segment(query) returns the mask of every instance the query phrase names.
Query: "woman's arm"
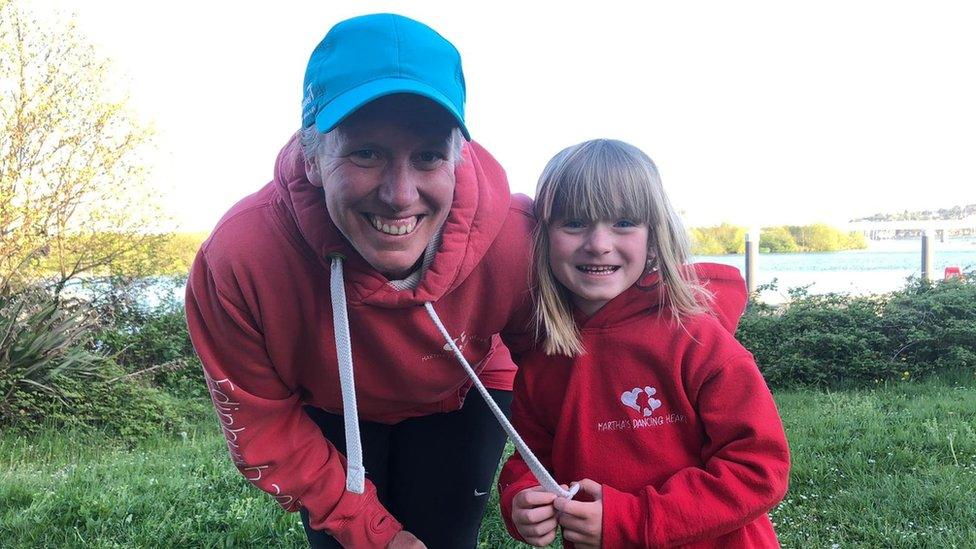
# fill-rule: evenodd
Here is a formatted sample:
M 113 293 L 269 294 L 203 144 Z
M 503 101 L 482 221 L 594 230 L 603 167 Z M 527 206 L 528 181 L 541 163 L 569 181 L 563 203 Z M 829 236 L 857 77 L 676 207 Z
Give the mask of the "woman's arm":
M 243 476 L 262 490 L 269 493 L 286 511 L 309 510 L 311 527 L 327 531 L 345 546 L 366 547 L 384 547 L 403 528 L 378 501 L 374 486 L 367 480 L 365 493 L 357 494 L 345 490 L 345 458 L 330 444 L 303 410 L 301 400 L 279 378 L 265 348 L 263 335 L 246 306 L 235 283 L 221 284 L 202 249 L 194 263 L 187 286 L 186 313 L 191 340 L 203 365 L 206 379 L 231 458 Z

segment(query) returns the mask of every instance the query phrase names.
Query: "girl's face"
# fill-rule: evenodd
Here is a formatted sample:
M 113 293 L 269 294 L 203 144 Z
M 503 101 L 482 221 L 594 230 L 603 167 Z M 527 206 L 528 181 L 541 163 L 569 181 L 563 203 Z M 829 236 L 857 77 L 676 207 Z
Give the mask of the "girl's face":
M 572 293 L 574 304 L 587 315 L 591 315 L 612 299 L 634 284 L 646 270 L 648 254 L 648 226 L 624 219 L 609 221 L 591 221 L 571 219 L 555 220 L 548 228 L 550 267 L 556 279 Z

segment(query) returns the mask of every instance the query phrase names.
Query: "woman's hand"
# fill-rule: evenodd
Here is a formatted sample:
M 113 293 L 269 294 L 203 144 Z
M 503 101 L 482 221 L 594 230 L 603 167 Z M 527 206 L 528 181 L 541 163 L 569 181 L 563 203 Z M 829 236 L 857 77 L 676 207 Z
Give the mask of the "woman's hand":
M 531 545 L 539 547 L 550 544 L 555 539 L 557 523 L 553 506 L 555 495 L 546 491 L 540 485 L 520 491 L 514 498 L 511 519 L 517 530 L 524 540 Z
M 602 493 L 602 485 L 589 479 L 584 479 L 577 482 L 580 486 L 579 494 L 585 494 L 590 501 L 575 501 L 560 497 L 555 498 L 553 505 L 559 513 L 557 517 L 559 525 L 563 528 L 563 539 L 574 543 L 576 547 L 581 549 L 592 548 L 599 548 L 602 540 L 602 518 L 603 514 Z
M 405 530 L 401 530 L 391 540 L 386 549 L 426 549 L 426 545 L 412 534 Z

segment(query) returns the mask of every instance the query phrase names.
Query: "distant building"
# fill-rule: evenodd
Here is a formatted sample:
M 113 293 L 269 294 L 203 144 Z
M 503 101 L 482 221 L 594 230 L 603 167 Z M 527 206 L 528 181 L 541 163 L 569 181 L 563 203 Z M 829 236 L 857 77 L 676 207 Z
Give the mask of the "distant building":
M 942 241 L 952 238 L 972 237 L 976 235 L 976 214 L 959 219 L 928 219 L 906 220 L 859 220 L 851 221 L 848 225 L 849 230 L 859 232 L 871 240 L 910 239 L 918 239 L 925 231 L 929 231 L 937 238 Z

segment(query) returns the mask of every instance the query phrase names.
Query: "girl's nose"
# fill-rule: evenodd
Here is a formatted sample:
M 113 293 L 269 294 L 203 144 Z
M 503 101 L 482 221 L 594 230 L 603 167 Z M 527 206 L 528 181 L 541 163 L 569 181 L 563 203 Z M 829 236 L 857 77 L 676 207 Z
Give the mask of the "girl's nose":
M 608 228 L 603 226 L 602 222 L 599 224 L 594 224 L 588 233 L 585 243 L 584 248 L 587 252 L 600 255 L 608 253 L 612 250 L 612 236 Z

